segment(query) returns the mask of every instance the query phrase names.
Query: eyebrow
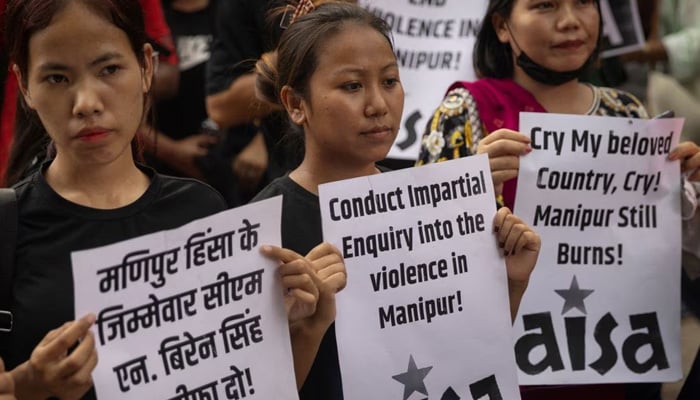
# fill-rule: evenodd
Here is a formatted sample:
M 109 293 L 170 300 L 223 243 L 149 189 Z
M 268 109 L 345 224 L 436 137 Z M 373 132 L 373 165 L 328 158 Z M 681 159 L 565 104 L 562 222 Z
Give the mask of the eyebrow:
M 366 71 L 366 68 L 352 67 L 346 67 L 348 68 L 343 68 L 338 71 L 338 73 L 362 73 Z M 381 68 L 381 72 L 394 67 L 398 68 L 398 64 L 397 62 L 393 62 L 388 64 Z
M 119 53 L 115 52 L 107 52 L 97 58 L 89 63 L 88 64 L 89 67 L 93 67 L 100 64 L 113 60 L 118 59 L 122 59 L 123 55 Z M 47 62 L 39 66 L 39 70 L 44 71 L 63 71 L 71 69 L 64 64 L 53 62 Z

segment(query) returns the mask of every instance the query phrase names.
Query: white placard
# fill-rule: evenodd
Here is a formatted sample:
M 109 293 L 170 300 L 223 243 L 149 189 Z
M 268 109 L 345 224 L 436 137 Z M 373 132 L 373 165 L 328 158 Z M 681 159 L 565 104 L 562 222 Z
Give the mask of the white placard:
M 458 80 L 470 81 L 475 79 L 472 63 L 472 51 L 487 1 L 481 0 L 360 0 L 359 3 L 381 17 L 391 26 L 398 60 L 401 78 L 405 92 L 405 104 L 401 129 L 388 157 L 399 159 L 414 160 L 418 157 L 421 137 L 428 121 L 442 100 L 449 85 Z
M 532 113 L 520 113 L 520 131 L 531 138 L 532 153 L 521 157 L 515 208 L 516 214 L 527 221 L 542 236 L 542 250 L 516 321 L 516 356 L 521 384 L 555 384 L 671 381 L 681 378 L 679 343 L 680 319 L 680 270 L 681 266 L 680 163 L 668 161 L 668 152 L 677 146 L 682 124 L 680 119 L 657 119 L 653 120 Z
M 221 213 L 192 222 L 180 228 L 151 234 L 95 249 L 72 253 L 76 316 L 91 312 L 98 315 L 94 330 L 100 360 L 93 374 L 97 396 L 103 399 L 179 399 L 202 398 L 235 399 L 298 399 L 286 315 L 283 305 L 281 284 L 275 261 L 263 257 L 258 250 L 262 244 L 280 244 L 281 196 Z
M 487 156 L 476 156 L 452 161 L 321 185 L 319 189 L 324 238 L 337 246 L 343 254 L 348 272 L 347 287 L 337 297 L 336 332 L 345 400 L 386 399 L 423 399 L 427 397 L 440 399 L 519 398 L 513 352 L 505 265 L 493 229 L 495 203 Z
M 620 55 L 640 49 L 645 45 L 645 41 L 637 0 L 600 0 L 600 7 L 603 23 L 601 34 L 601 57 L 606 58 Z

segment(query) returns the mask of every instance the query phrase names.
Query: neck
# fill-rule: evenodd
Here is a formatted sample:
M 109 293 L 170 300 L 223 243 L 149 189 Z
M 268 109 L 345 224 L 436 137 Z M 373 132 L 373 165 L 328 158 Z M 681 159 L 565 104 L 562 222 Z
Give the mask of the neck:
M 532 94 L 538 102 L 550 113 L 575 114 L 585 114 L 589 109 L 593 101 L 593 93 L 589 86 L 581 83 L 577 79 L 555 86 L 541 83 L 531 78 L 521 69 L 515 65 L 513 80 L 519 85 Z
M 103 165 L 79 165 L 58 154 L 45 173 L 45 178 L 48 184 L 62 197 L 74 203 L 93 208 L 102 209 L 113 209 L 125 206 L 137 200 L 146 190 L 149 184 L 149 178 L 137 168 L 129 152 L 129 157 L 121 157 L 113 162 Z
M 310 192 L 318 195 L 318 186 L 325 183 L 365 176 L 372 175 L 380 172 L 377 168 L 374 163 L 363 165 L 354 166 L 341 162 L 330 162 L 321 160 L 317 158 L 305 156 L 301 164 L 294 170 L 290 174 L 290 178 Z

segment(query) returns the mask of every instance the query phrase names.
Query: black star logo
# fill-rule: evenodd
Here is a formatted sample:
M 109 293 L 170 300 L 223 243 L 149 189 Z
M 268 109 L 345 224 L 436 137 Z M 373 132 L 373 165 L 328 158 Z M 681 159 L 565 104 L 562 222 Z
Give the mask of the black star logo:
M 565 302 L 562 311 L 562 315 L 566 314 L 571 309 L 575 308 L 586 314 L 586 310 L 584 302 L 584 299 L 595 291 L 591 289 L 580 289 L 577 280 L 576 276 L 574 276 L 569 289 L 555 290 L 558 295 L 564 298 Z
M 418 392 L 428 396 L 424 381 L 426 376 L 432 368 L 432 366 L 418 369 L 415 362 L 411 354 L 409 359 L 408 370 L 405 372 L 391 377 L 404 385 L 404 393 L 403 400 L 407 400 L 413 392 Z

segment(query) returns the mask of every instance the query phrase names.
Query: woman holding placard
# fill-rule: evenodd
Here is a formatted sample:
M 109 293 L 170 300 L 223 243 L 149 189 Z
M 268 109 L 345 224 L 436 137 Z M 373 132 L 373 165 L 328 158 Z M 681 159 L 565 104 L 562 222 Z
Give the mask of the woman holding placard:
M 15 186 L 19 216 L 10 305 L 14 318 L 9 332 L 1 332 L 0 353 L 13 379 L 4 381 L 5 387 L 13 380 L 17 397 L 24 399 L 90 399 L 95 398 L 91 375 L 98 361 L 94 337 L 90 329 L 96 320 L 93 314 L 75 320 L 70 252 L 102 246 L 162 230 L 174 228 L 225 209 L 226 205 L 220 195 L 209 187 L 194 180 L 167 177 L 139 164 L 137 134 L 148 114 L 154 73 L 153 50 L 145 39 L 141 4 L 136 0 L 11 0 L 5 11 L 6 40 L 23 101 L 18 113 L 28 130 L 21 133 L 50 138 L 54 152 L 39 170 Z M 318 295 L 316 275 L 307 259 L 285 249 L 267 248 L 268 254 L 281 261 L 280 272 L 287 294 L 289 315 L 302 319 L 314 312 Z
M 451 85 L 443 101 L 430 120 L 423 136 L 417 166 L 480 153 L 488 153 L 497 194 L 501 192 L 506 206 L 513 207 L 515 184 L 512 180 L 518 175 L 519 157 L 530 152 L 529 137 L 517 132 L 520 111 L 639 118 L 649 117 L 642 103 L 632 95 L 621 90 L 594 86 L 578 80 L 595 61 L 600 36 L 601 18 L 597 1 L 566 0 L 544 1 L 516 0 L 491 0 L 483 20 L 490 23 L 483 23 L 478 35 L 473 56 L 475 69 L 481 78 L 474 82 L 457 82 Z M 683 142 L 671 153 L 669 160 L 684 160 L 681 165 L 684 172 L 693 172 L 689 180 L 700 180 L 700 147 L 691 142 Z
M 303 136 L 305 153 L 301 165 L 285 176 L 274 181 L 255 198 L 262 199 L 283 194 L 282 240 L 284 245 L 313 260 L 321 255 L 339 257 L 338 250 L 328 248 L 322 251 L 316 246 L 322 242 L 321 221 L 318 187 L 324 183 L 381 173 L 375 163 L 385 158 L 398 132 L 403 106 L 404 95 L 388 26 L 382 20 L 358 6 L 331 2 L 322 5 L 291 23 L 282 36 L 277 51 L 263 56 L 256 66 L 258 94 L 267 101 L 284 106 L 294 128 Z M 494 223 L 498 239 L 504 247 L 509 278 L 511 310 L 516 310 L 538 255 L 540 244 L 539 236 L 505 207 L 498 211 Z M 304 400 L 315 399 L 331 400 L 342 399 L 339 369 L 333 323 L 336 307 L 328 304 L 326 325 L 318 328 L 319 350 L 312 368 L 299 396 Z M 319 308 L 324 296 L 333 299 L 336 286 L 330 285 L 327 290 L 321 289 Z
M 498 200 L 511 208 L 514 204 L 516 180 L 521 157 L 532 151 L 529 137 L 518 132 L 520 112 L 544 112 L 568 114 L 649 118 L 643 105 L 631 94 L 616 89 L 596 87 L 578 80 L 595 61 L 600 40 L 601 18 L 598 1 L 592 0 L 490 0 L 477 39 L 473 56 L 475 69 L 480 79 L 474 82 L 457 82 L 450 86 L 444 99 L 429 121 L 423 136 L 417 166 L 482 153 L 488 153 Z M 526 399 L 625 399 L 623 385 L 598 385 L 600 386 L 544 389 L 522 393 Z M 681 167 L 691 180 L 700 180 L 700 148 L 692 142 L 684 142 L 669 154 L 669 160 L 682 160 Z

